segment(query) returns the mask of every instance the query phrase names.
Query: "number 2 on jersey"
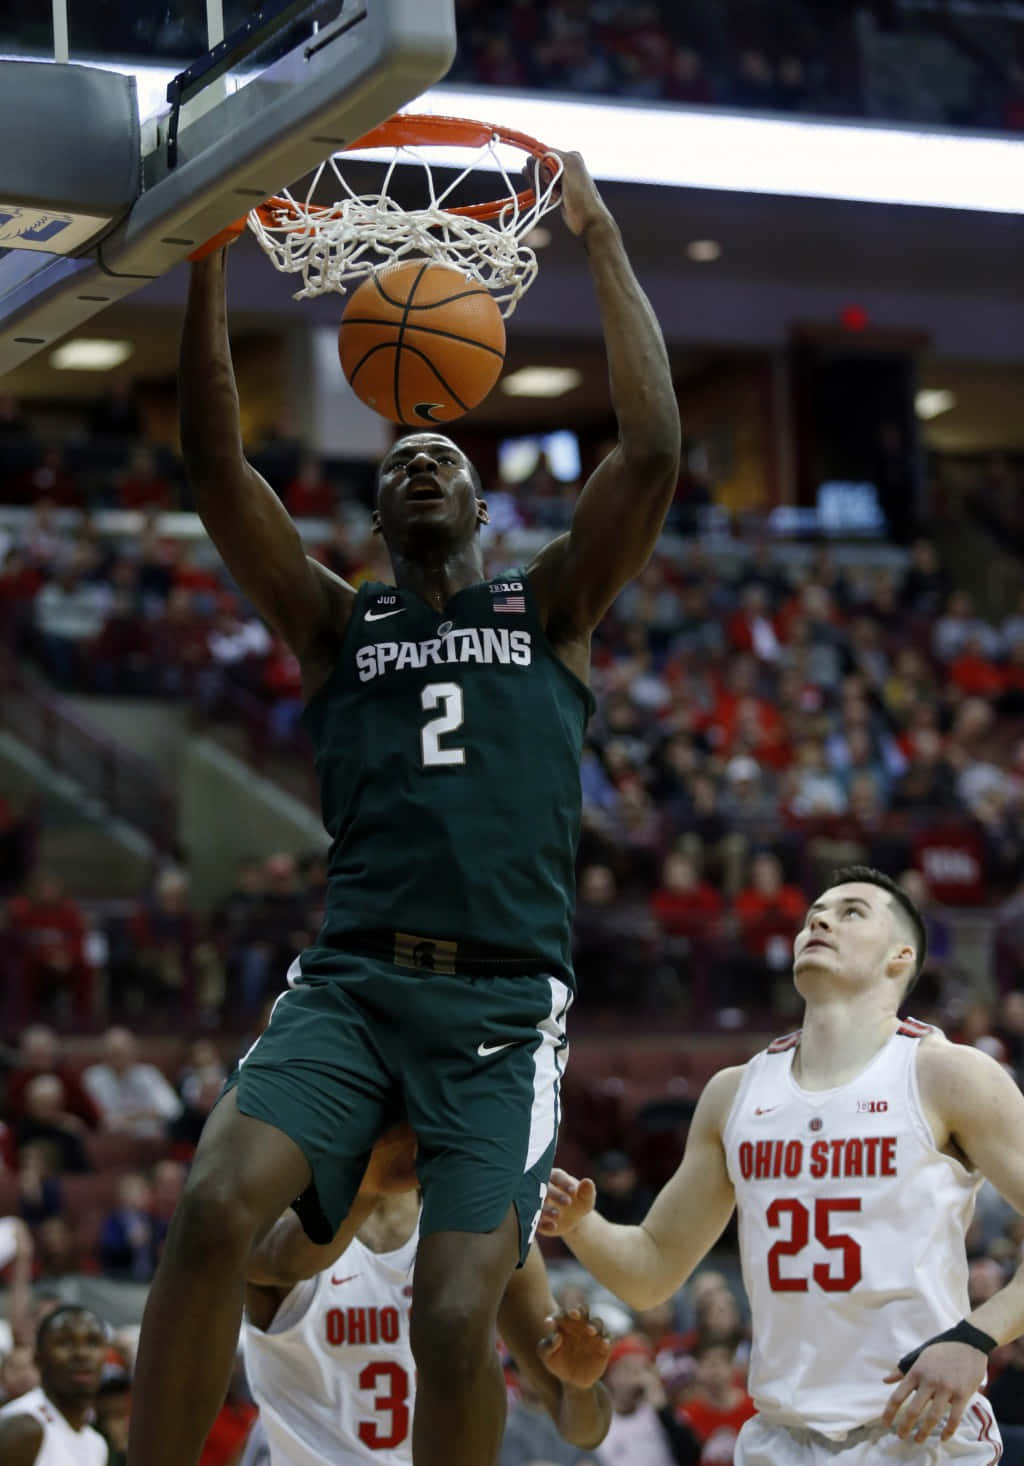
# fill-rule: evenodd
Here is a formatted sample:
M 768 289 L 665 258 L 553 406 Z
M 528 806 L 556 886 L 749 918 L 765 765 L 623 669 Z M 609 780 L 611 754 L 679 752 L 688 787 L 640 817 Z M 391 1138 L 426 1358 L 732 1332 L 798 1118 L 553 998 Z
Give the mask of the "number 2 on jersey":
M 378 1419 L 360 1421 L 357 1430 L 360 1441 L 371 1450 L 394 1449 L 407 1438 L 410 1422 L 408 1373 L 395 1361 L 381 1361 L 366 1365 L 358 1375 L 358 1388 L 374 1392 L 373 1410 Z M 381 1416 L 389 1417 L 385 1424 L 380 1421 Z
M 441 744 L 441 736 L 454 732 L 462 726 L 464 719 L 463 695 L 461 687 L 452 681 L 426 684 L 421 693 L 421 706 L 426 713 L 441 708 L 440 715 L 431 719 L 423 725 L 420 735 L 421 739 L 422 761 L 424 767 L 461 766 L 466 762 L 465 748 L 461 747 L 446 747 Z
M 830 1231 L 833 1212 L 861 1212 L 860 1198 L 818 1198 L 814 1203 L 813 1222 L 814 1237 L 825 1250 L 841 1253 L 841 1264 L 838 1272 L 833 1271 L 831 1264 L 818 1262 L 811 1269 L 811 1278 L 826 1292 L 850 1291 L 860 1281 L 862 1274 L 861 1248 L 858 1242 L 848 1234 Z M 770 1288 L 776 1292 L 807 1292 L 808 1276 L 782 1275 L 781 1259 L 798 1256 L 809 1243 L 811 1231 L 811 1215 L 807 1206 L 795 1199 L 778 1199 L 771 1203 L 766 1212 L 767 1225 L 779 1230 L 789 1222 L 789 1236 L 774 1243 L 767 1256 Z

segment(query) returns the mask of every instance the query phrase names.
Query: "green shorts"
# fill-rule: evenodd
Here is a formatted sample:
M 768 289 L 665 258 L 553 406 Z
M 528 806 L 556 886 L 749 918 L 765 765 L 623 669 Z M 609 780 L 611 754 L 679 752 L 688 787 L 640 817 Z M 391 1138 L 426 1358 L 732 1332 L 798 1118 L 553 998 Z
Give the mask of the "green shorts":
M 512 1204 L 518 1214 L 522 1263 L 534 1234 L 553 1158 L 560 1115 L 559 1086 L 568 1051 L 564 1021 L 573 996 L 563 980 L 548 975 L 490 976 L 456 975 L 403 967 L 373 956 L 340 951 L 330 977 L 303 975 L 277 999 L 268 1026 L 231 1075 L 239 1110 L 286 1133 L 301 1148 L 313 1171 L 313 1186 L 295 1205 L 307 1233 L 315 1243 L 328 1242 L 353 1203 L 375 1137 L 398 1118 L 407 1118 L 418 1136 L 418 1172 L 423 1191 L 422 1235 L 443 1231 L 490 1232 L 500 1225 Z

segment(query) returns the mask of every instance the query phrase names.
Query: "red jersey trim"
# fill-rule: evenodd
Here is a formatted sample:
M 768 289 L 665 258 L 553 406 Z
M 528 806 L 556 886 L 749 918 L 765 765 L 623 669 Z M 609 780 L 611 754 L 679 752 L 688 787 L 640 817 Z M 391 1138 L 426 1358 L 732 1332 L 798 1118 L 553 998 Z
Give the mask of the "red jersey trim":
M 899 1035 L 917 1039 L 923 1038 L 933 1031 L 932 1026 L 913 1019 L 909 1018 L 902 1021 L 897 1031 Z
M 992 1438 L 992 1432 L 995 1422 L 991 1413 L 977 1401 L 971 1407 L 971 1414 L 980 1425 L 978 1440 L 992 1447 L 993 1454 L 990 1458 L 990 1466 L 995 1466 L 1002 1456 L 1003 1450 L 1001 1440 Z
M 790 1034 L 779 1038 L 773 1041 L 767 1048 L 767 1053 L 779 1053 L 784 1052 L 797 1046 L 800 1040 L 802 1030 L 798 1030 Z

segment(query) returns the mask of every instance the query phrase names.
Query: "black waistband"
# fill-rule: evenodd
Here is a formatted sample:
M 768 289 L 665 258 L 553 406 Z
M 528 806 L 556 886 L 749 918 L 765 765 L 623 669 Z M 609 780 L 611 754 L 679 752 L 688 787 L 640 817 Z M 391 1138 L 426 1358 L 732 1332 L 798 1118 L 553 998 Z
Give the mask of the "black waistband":
M 383 930 L 347 932 L 343 939 L 345 948 L 388 961 L 397 966 L 442 975 L 523 975 L 547 971 L 550 965 L 541 959 L 516 954 L 490 944 L 429 937 L 413 933 Z

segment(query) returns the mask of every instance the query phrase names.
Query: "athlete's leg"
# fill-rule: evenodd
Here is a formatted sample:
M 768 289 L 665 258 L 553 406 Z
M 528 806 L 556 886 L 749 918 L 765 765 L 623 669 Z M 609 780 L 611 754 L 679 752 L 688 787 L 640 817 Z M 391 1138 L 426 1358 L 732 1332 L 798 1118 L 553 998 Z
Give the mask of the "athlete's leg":
M 207 1433 L 224 1398 L 236 1351 L 243 1304 L 246 1263 L 250 1250 L 291 1201 L 307 1188 L 312 1170 L 298 1146 L 279 1129 L 240 1113 L 232 1091 L 218 1103 L 205 1126 L 184 1193 L 175 1213 L 145 1309 L 133 1387 L 133 1402 L 128 1458 L 129 1466 L 194 1466 Z
M 423 1238 L 419 1246 L 414 1279 L 411 1342 L 417 1366 L 417 1392 L 413 1433 L 414 1466 L 492 1466 L 497 1460 L 505 1424 L 506 1391 L 495 1343 L 497 1309 L 520 1254 L 519 1224 L 513 1208 L 498 1228 L 490 1233 L 437 1232 Z

